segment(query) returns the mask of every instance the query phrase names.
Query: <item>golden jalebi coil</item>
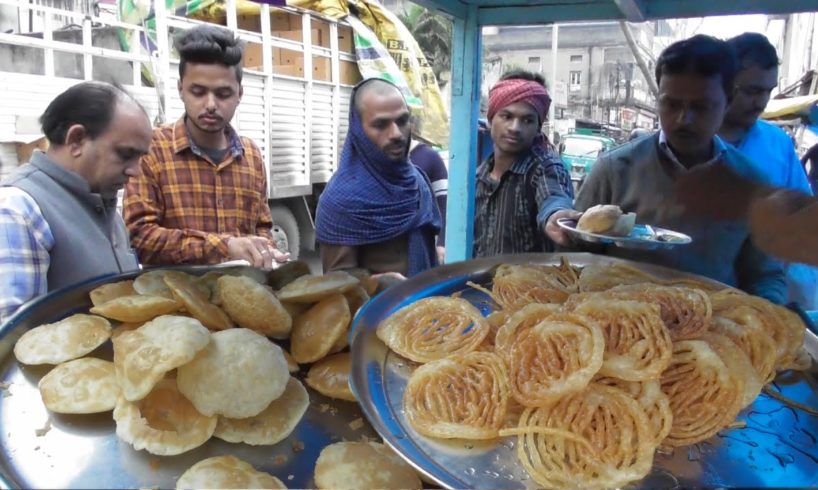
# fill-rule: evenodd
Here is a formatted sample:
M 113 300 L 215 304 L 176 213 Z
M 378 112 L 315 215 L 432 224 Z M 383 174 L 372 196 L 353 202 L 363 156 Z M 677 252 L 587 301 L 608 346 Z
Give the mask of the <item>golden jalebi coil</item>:
M 743 392 L 743 386 L 741 380 L 732 375 L 725 363 L 708 343 L 702 340 L 679 341 L 674 344 L 671 364 L 663 373 L 660 381 L 663 392 L 669 397 L 673 419 L 671 431 L 663 444 L 674 447 L 694 444 L 711 437 L 734 420 L 739 410 Z
M 406 417 L 412 427 L 421 434 L 432 437 L 474 439 L 492 439 L 498 437 L 498 432 L 505 421 L 509 397 L 507 373 L 504 363 L 498 355 L 488 352 L 474 352 L 461 355 L 455 355 L 425 364 L 416 369 L 408 380 L 403 399 Z
M 779 330 L 776 332 L 781 341 L 785 346 L 785 350 L 786 354 L 779 359 L 777 366 L 778 369 L 783 370 L 789 369 L 802 370 L 808 369 L 812 363 L 804 361 L 804 357 L 805 349 L 803 349 L 806 332 L 806 326 L 798 315 L 794 312 L 785 307 L 779 305 L 771 304 L 773 309 L 778 315 L 781 321 Z
M 559 266 L 517 265 L 506 264 L 499 266 L 494 276 L 492 291 L 492 295 L 502 308 L 509 311 L 516 311 L 528 304 L 537 303 L 541 304 L 554 303 L 559 304 L 564 302 L 569 295 L 578 291 L 579 277 L 577 271 L 564 260 Z
M 664 286 L 647 283 L 618 286 L 603 292 L 575 295 L 568 299 L 568 304 L 576 304 L 589 295 L 596 294 L 612 299 L 618 299 L 638 301 L 657 304 L 660 308 L 660 315 L 669 331 L 672 340 L 686 340 L 698 338 L 708 329 L 712 314 L 712 308 L 709 296 L 705 291 L 693 288 Z
M 785 308 L 774 304 L 765 299 L 747 294 L 735 289 L 725 289 L 711 295 L 714 315 L 731 319 L 737 323 L 742 324 L 749 318 L 755 319 L 761 323 L 763 329 L 771 335 L 777 347 L 775 368 L 780 370 L 789 368 L 799 354 L 799 349 L 803 345 L 805 333 L 805 326 L 796 314 Z M 743 316 L 739 317 L 734 310 L 742 307 L 749 308 L 753 311 L 749 314 L 743 309 Z
M 583 390 L 602 366 L 605 341 L 601 327 L 593 320 L 584 316 L 560 312 L 551 315 L 529 328 L 517 332 L 510 344 L 504 341 L 501 353 L 507 362 L 511 392 L 515 400 L 523 406 L 532 407 L 540 406 L 562 396 Z M 529 305 L 514 316 L 538 316 L 538 305 Z
M 495 310 L 486 317 L 490 330 L 483 344 L 487 344 L 493 347 L 495 344 L 497 333 L 510 317 L 510 315 L 504 310 Z
M 642 302 L 599 299 L 590 299 L 577 306 L 573 312 L 593 318 L 601 324 L 605 338 L 605 348 L 604 361 L 599 374 L 631 381 L 643 381 L 659 378 L 670 361 L 672 350 L 672 343 L 667 329 L 659 316 L 659 309 L 657 305 Z
M 673 287 L 684 287 L 698 289 L 705 291 L 708 293 L 713 293 L 725 289 L 725 287 L 715 281 L 704 278 L 678 278 L 660 281 L 662 284 Z
M 476 350 L 488 335 L 490 328 L 488 323 L 480 311 L 467 301 L 460 298 L 438 297 L 428 297 L 420 300 L 399 310 L 380 324 L 376 332 L 378 337 L 395 352 L 411 360 L 422 363 L 441 359 L 449 355 L 465 353 Z
M 655 447 L 653 436 L 644 409 L 631 396 L 618 388 L 592 383 L 580 393 L 561 398 L 543 407 L 526 409 L 521 416 L 517 428 L 501 430 L 501 435 L 518 435 L 517 451 L 519 459 L 535 481 L 546 488 L 614 488 L 645 477 L 651 469 Z
M 710 328 L 713 332 L 729 337 L 748 357 L 759 378 L 765 383 L 771 381 L 775 375 L 775 364 L 777 356 L 777 346 L 774 340 L 765 330 L 762 323 L 756 317 L 753 309 L 745 307 L 736 307 L 729 312 L 722 312 L 723 316 L 714 317 Z
M 754 368 L 749 358 L 734 341 L 727 336 L 714 332 L 707 332 L 701 337 L 716 353 L 723 362 L 732 376 L 737 379 L 741 393 L 741 399 L 739 405 L 739 410 L 749 405 L 757 398 L 761 391 L 764 383 Z
M 496 334 L 494 344 L 498 353 L 505 356 L 511 345 L 515 342 L 517 337 L 524 334 L 542 321 L 562 311 L 558 305 L 546 304 L 530 304 L 508 317 L 504 324 L 500 326 Z
M 580 274 L 579 283 L 579 289 L 583 292 L 593 292 L 604 291 L 617 286 L 629 284 L 652 283 L 659 284 L 663 281 L 653 275 L 628 265 L 615 263 L 613 264 L 597 264 L 589 265 L 583 268 Z
M 645 411 L 647 418 L 654 446 L 659 446 L 669 433 L 671 429 L 673 418 L 673 414 L 670 407 L 670 399 L 662 392 L 660 382 L 656 380 L 639 382 L 627 381 L 615 378 L 602 376 L 594 379 L 594 383 L 616 387 L 627 393 L 639 403 Z

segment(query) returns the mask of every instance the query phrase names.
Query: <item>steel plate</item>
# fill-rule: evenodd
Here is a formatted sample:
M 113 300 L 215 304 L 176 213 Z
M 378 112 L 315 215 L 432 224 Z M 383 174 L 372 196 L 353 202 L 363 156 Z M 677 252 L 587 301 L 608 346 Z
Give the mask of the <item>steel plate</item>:
M 231 454 L 252 464 L 258 469 L 275 475 L 290 488 L 314 488 L 313 471 L 318 455 L 326 445 L 343 440 L 379 439 L 357 404 L 325 397 L 306 386 L 312 403 L 291 436 L 275 445 L 261 446 L 228 443 L 213 437 L 205 445 L 180 455 L 169 457 L 156 456 L 137 450 L 117 437 L 111 412 L 89 415 L 64 415 L 49 413 L 42 403 L 36 384 L 51 366 L 22 366 L 15 361 L 13 345 L 25 331 L 38 325 L 52 322 L 74 313 L 87 312 L 90 305 L 87 293 L 101 284 L 134 278 L 136 272 L 94 280 L 53 293 L 35 301 L 16 314 L 0 331 L 0 460 L 0 488 L 174 488 L 177 478 L 194 463 L 212 456 Z M 112 359 L 109 342 L 90 356 Z M 211 267 L 175 268 L 198 275 L 215 268 Z M 295 375 L 303 380 L 303 373 Z
M 621 248 L 643 250 L 667 249 L 692 243 L 692 238 L 685 234 L 657 227 L 649 227 L 643 224 L 636 224 L 629 235 L 621 237 L 592 233 L 576 229 L 577 221 L 573 219 L 564 218 L 557 220 L 557 225 L 565 231 L 573 241 L 617 246 Z
M 467 280 L 489 287 L 493 267 L 502 263 L 524 263 L 557 264 L 560 254 L 532 254 L 489 258 L 447 265 L 428 271 L 386 291 L 372 301 L 360 312 L 353 325 L 352 340 L 353 369 L 351 383 L 367 417 L 386 442 L 430 480 L 448 488 L 531 488 L 535 486 L 517 459 L 515 449 L 516 438 L 506 438 L 491 442 L 434 440 L 417 434 L 406 421 L 402 405 L 403 392 L 414 364 L 391 352 L 374 334 L 378 324 L 401 307 L 428 296 L 460 293 L 487 314 L 495 307 L 486 295 L 467 286 Z M 652 474 L 633 484 L 634 488 L 726 487 L 813 487 L 818 485 L 818 418 L 762 394 L 752 405 L 740 413 L 738 418 L 747 424 L 745 428 L 724 430 L 711 439 L 689 447 L 679 448 L 671 455 L 656 454 Z M 789 372 L 781 374 L 772 384 L 790 399 L 818 409 L 818 368 L 814 361 L 811 370 L 803 373 Z M 617 262 L 626 263 L 663 277 L 696 277 L 660 267 L 590 254 L 563 254 L 574 265 Z M 808 331 L 806 345 L 814 359 L 818 357 L 818 337 Z

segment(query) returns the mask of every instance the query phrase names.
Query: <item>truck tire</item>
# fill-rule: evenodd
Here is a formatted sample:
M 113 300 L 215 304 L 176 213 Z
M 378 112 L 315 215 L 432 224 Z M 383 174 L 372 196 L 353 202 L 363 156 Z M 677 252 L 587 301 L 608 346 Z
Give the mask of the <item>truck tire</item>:
M 298 258 L 300 250 L 300 234 L 298 224 L 291 210 L 284 206 L 276 205 L 270 208 L 273 223 L 272 234 L 274 239 L 277 243 L 279 249 L 286 249 L 290 254 L 293 260 Z

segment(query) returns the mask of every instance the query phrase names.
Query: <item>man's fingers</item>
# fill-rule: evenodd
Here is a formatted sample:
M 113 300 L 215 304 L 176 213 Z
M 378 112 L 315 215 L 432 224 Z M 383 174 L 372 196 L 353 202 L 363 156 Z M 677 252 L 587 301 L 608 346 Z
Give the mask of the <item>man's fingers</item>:
M 272 242 L 268 239 L 263 237 L 257 236 L 247 236 L 246 239 L 253 243 L 258 249 L 268 248 Z
M 290 253 L 283 252 L 275 248 L 271 248 L 271 255 L 275 261 L 280 263 L 287 262 L 290 258 Z
M 251 241 L 247 241 L 246 248 L 248 254 L 251 258 L 250 263 L 255 267 L 261 268 L 264 264 L 264 258 L 258 248 L 256 244 Z
M 554 213 L 554 219 L 555 225 L 557 219 L 578 219 L 583 213 L 575 210 L 561 210 Z
M 263 260 L 262 268 L 267 269 L 271 269 L 274 261 L 274 255 L 271 248 L 265 248 L 260 252 L 262 256 Z

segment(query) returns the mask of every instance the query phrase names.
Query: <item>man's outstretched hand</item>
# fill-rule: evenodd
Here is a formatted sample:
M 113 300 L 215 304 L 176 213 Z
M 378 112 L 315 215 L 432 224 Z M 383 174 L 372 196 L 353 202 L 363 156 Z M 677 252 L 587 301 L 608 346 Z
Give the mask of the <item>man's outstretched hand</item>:
M 582 213 L 574 210 L 566 209 L 554 212 L 548 219 L 545 226 L 545 235 L 558 245 L 563 246 L 568 246 L 570 243 L 570 238 L 567 234 L 564 229 L 557 224 L 557 220 L 565 218 L 578 220 Z
M 275 247 L 272 241 L 264 237 L 252 236 L 246 236 L 244 237 L 231 237 L 227 242 L 229 260 L 245 260 L 251 264 L 251 266 L 264 269 L 271 269 L 276 267 L 281 263 L 287 262 L 291 254 L 282 252 Z

